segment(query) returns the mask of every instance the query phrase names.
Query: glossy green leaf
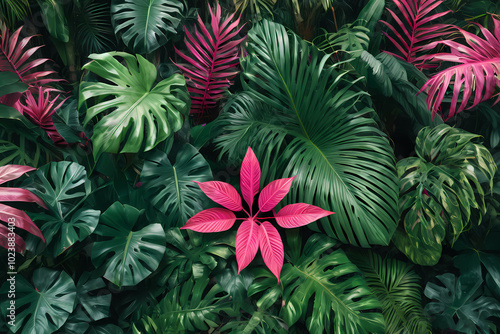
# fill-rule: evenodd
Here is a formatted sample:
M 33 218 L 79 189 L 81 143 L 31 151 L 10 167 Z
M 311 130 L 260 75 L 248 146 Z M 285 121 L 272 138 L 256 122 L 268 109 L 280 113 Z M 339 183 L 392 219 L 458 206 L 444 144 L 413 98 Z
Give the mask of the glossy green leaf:
M 289 194 L 281 204 L 305 202 L 337 213 L 310 225 L 312 229 L 319 226 L 326 234 L 343 242 L 366 247 L 375 244 L 388 244 L 396 227 L 397 211 L 397 181 L 393 151 L 386 137 L 378 128 L 372 116 L 373 111 L 364 104 L 367 94 L 354 88 L 355 82 L 347 80 L 332 67 L 326 67 L 328 57 L 278 24 L 264 20 L 261 24 L 255 25 L 248 35 L 248 56 L 242 60 L 244 92 L 236 95 L 228 102 L 225 113 L 221 114 L 219 123 L 222 134 L 215 140 L 223 153 L 229 153 L 230 160 L 241 159 L 247 147 L 251 146 L 262 165 L 263 177 L 268 181 L 276 178 L 297 176 Z
M 190 104 L 190 98 L 187 91 L 184 78 L 180 74 L 175 74 L 155 85 L 157 74 L 155 66 L 139 55 L 134 56 L 123 52 L 111 52 L 102 54 L 93 54 L 88 57 L 94 60 L 86 64 L 82 68 L 92 72 L 112 83 L 96 82 L 82 82 L 80 86 L 79 106 L 92 98 L 110 98 L 90 106 L 87 110 L 85 124 L 99 115 L 105 113 L 94 126 L 92 138 L 94 150 L 93 154 L 96 159 L 104 152 L 117 153 L 136 153 L 142 150 L 148 151 L 180 129 L 183 123 L 183 115 L 188 115 Z M 116 57 L 123 58 L 127 66 L 122 65 Z
M 156 270 L 165 252 L 165 235 L 163 229 L 160 224 L 150 224 L 138 231 L 132 231 L 142 212 L 133 207 L 116 202 L 115 201 L 101 216 L 100 222 L 94 234 L 102 236 L 105 240 L 95 242 L 92 249 L 92 261 L 96 267 L 103 265 L 106 269 L 104 276 L 106 279 L 118 286 L 132 286 L 137 284 Z
M 8 71 L 0 72 L 0 97 L 8 94 L 17 93 L 21 93 L 25 91 L 28 87 L 28 85 L 21 81 L 19 77 L 16 73 Z
M 61 327 L 65 322 L 73 311 L 75 306 L 76 292 L 75 284 L 69 275 L 65 273 L 46 268 L 41 268 L 34 271 L 32 280 L 33 286 L 20 275 L 15 276 L 15 298 L 12 299 L 2 298 L 1 307 L 1 312 L 5 317 L 10 300 L 14 300 L 16 312 L 14 326 L 9 326 L 9 329 L 15 333 L 29 334 L 48 333 L 52 333 Z M 1 291 L 3 296 L 6 296 L 9 288 L 9 280 L 3 284 Z
M 209 164 L 201 154 L 192 146 L 188 144 L 184 144 L 177 154 L 174 163 L 170 161 L 165 153 L 160 151 L 155 151 L 147 155 L 144 164 L 141 174 L 141 181 L 151 203 L 154 206 L 163 213 L 168 215 L 164 226 L 168 227 L 182 227 L 192 216 L 206 208 L 206 198 L 200 188 L 193 181 L 203 182 L 213 180 L 212 173 Z
M 51 36 L 63 42 L 67 43 L 69 40 L 69 30 L 68 23 L 65 16 L 63 6 L 64 2 L 60 0 L 37 0 L 41 10 L 43 23 L 49 32 Z
M 350 333 L 354 334 L 367 333 L 384 333 L 384 319 L 380 312 L 381 304 L 370 291 L 360 271 L 347 257 L 342 250 L 336 250 L 328 254 L 323 253 L 333 246 L 334 242 L 326 236 L 315 234 L 308 239 L 301 256 L 297 261 L 285 264 L 281 275 L 284 292 L 284 306 L 282 310 L 283 319 L 290 327 L 300 319 L 305 320 L 309 333 Z M 312 306 L 311 310 L 308 305 Z
M 191 279 L 169 291 L 155 309 L 150 317 L 144 317 L 140 323 L 136 324 L 138 328 L 146 328 L 146 330 L 140 332 L 134 327 L 134 333 L 170 333 L 193 332 L 200 332 L 219 327 L 221 323 L 219 313 L 224 312 L 235 317 L 239 312 L 232 310 L 232 303 L 219 285 L 209 286 L 209 278 L 205 276 L 196 280 Z M 152 329 L 157 327 L 158 331 Z
M 107 286 L 101 277 L 93 278 L 91 273 L 87 272 L 84 272 L 78 281 L 76 286 L 77 292 L 76 304 L 81 304 L 84 309 L 85 309 L 92 319 L 96 321 L 104 318 L 109 317 L 109 311 L 111 300 L 111 294 L 100 294 L 99 290 L 103 289 Z
M 348 252 L 349 257 L 364 274 L 369 288 L 381 303 L 385 322 L 385 333 L 413 334 L 414 333 L 431 333 L 431 326 L 423 311 L 422 304 L 422 295 L 421 280 L 409 264 L 389 258 L 384 259 L 376 253 L 369 251 Z
M 433 323 L 437 328 L 447 329 L 449 328 L 460 333 L 481 333 L 488 334 L 493 325 L 489 317 L 500 317 L 500 302 L 491 297 L 484 296 L 481 286 L 483 282 L 480 276 L 474 275 L 463 275 L 457 279 L 452 273 L 447 273 L 436 277 L 441 282 L 438 284 L 428 282 L 424 292 L 426 297 L 435 301 L 432 301 L 426 305 L 425 310 L 434 318 Z
M 180 22 L 184 8 L 183 2 L 175 0 L 113 0 L 111 8 L 112 17 L 112 21 L 116 34 L 121 37 L 124 43 L 133 51 L 140 54 L 151 53 L 166 43 L 172 36 L 176 34 L 176 29 Z
M 398 162 L 397 168 L 401 180 L 400 185 L 400 211 L 403 216 L 403 227 L 411 240 L 398 240 L 405 237 L 404 233 L 395 235 L 394 242 L 413 262 L 424 265 L 434 265 L 437 261 L 427 260 L 417 255 L 421 249 L 439 249 L 446 236 L 450 241 L 452 245 L 470 222 L 472 212 L 479 214 L 479 224 L 481 215 L 485 211 L 484 200 L 484 191 L 479 181 L 482 174 L 488 182 L 489 188 L 493 188 L 493 177 L 497 168 L 490 153 L 483 145 L 475 143 L 471 140 L 479 136 L 444 124 L 431 128 L 427 127 L 421 130 L 417 137 L 415 150 L 418 156 L 404 159 Z

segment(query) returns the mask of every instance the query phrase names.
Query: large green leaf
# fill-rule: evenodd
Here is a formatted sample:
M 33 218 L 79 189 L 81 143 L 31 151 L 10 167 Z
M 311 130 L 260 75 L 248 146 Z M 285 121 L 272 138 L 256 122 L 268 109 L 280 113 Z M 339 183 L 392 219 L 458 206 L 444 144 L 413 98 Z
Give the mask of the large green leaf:
M 191 279 L 169 291 L 167 294 L 154 310 L 151 317 L 147 316 L 142 319 L 141 323 L 137 324 L 139 328 L 143 328 L 146 330 L 139 332 L 134 324 L 134 333 L 184 333 L 188 332 L 197 333 L 211 329 L 217 328 L 222 322 L 219 316 L 220 311 L 234 316 L 239 313 L 232 310 L 232 303 L 219 285 L 215 285 L 209 288 L 209 278 L 206 276 L 196 280 Z
M 111 301 L 111 294 L 101 294 L 99 290 L 104 289 L 106 285 L 103 279 L 99 277 L 93 277 L 92 273 L 84 272 L 78 281 L 76 286 L 77 292 L 77 296 L 76 303 L 81 305 L 91 317 L 95 321 L 105 318 L 109 316 L 109 309 Z
M 170 37 L 176 34 L 176 29 L 181 20 L 182 12 L 184 8 L 182 1 L 174 0 L 113 0 L 111 8 L 112 17 L 112 21 L 116 34 L 121 37 L 125 44 L 137 54 L 151 53 L 166 43 Z
M 284 305 L 282 312 L 285 321 L 290 327 L 300 319 L 305 320 L 310 333 L 350 333 L 354 334 L 367 333 L 384 333 L 384 319 L 380 312 L 381 304 L 371 292 L 362 276 L 361 271 L 353 264 L 349 260 L 342 250 L 336 250 L 328 254 L 323 254 L 336 243 L 325 235 L 315 234 L 309 238 L 300 257 L 284 265 L 281 276 L 284 292 Z
M 397 183 L 394 154 L 385 135 L 378 129 L 375 121 L 371 118 L 372 110 L 363 103 L 368 99 L 366 92 L 356 90 L 354 81 L 347 80 L 333 68 L 326 68 L 327 57 L 292 33 L 288 33 L 283 26 L 264 20 L 261 24 L 254 26 L 250 32 L 247 50 L 249 54 L 242 62 L 245 93 L 237 94 L 230 102 L 220 121 L 224 134 L 217 138 L 218 146 L 233 159 L 241 159 L 246 147 L 251 146 L 261 162 L 267 180 L 298 175 L 283 204 L 302 202 L 313 204 L 337 213 L 319 221 L 320 225 L 328 235 L 346 243 L 368 247 L 373 244 L 387 245 L 396 227 L 397 211 Z M 275 115 L 269 120 L 263 115 Z M 269 168 L 268 161 L 273 162 Z
M 121 286 L 132 286 L 137 284 L 156 270 L 165 252 L 165 235 L 163 229 L 160 224 L 151 224 L 138 231 L 132 231 L 142 212 L 133 207 L 115 202 L 101 216 L 100 223 L 94 233 L 104 237 L 104 241 L 95 242 L 92 249 L 92 262 L 97 266 L 105 265 L 106 270 L 104 277 L 116 285 Z
M 470 221 L 472 212 L 478 213 L 480 222 L 481 213 L 485 211 L 484 200 L 484 191 L 479 181 L 481 176 L 489 182 L 489 188 L 493 188 L 493 177 L 497 168 L 492 156 L 483 145 L 471 141 L 478 136 L 457 128 L 452 128 L 444 123 L 431 129 L 427 127 L 421 130 L 418 135 L 415 150 L 418 156 L 404 159 L 398 162 L 398 173 L 400 177 L 400 209 L 403 219 L 403 225 L 395 236 L 394 241 L 397 247 L 416 263 L 423 265 L 434 265 L 439 260 L 442 244 L 446 236 L 452 245 L 466 228 Z M 420 255 L 422 249 L 426 251 L 431 251 L 432 256 L 424 256 Z
M 382 309 L 385 321 L 385 333 L 404 334 L 423 333 L 431 333 L 431 326 L 423 311 L 421 301 L 422 297 L 421 280 L 412 268 L 412 266 L 400 261 L 393 259 L 383 259 L 375 253 L 370 251 L 349 253 L 349 257 L 365 275 L 365 278 L 370 289 L 382 304 Z
M 15 276 L 15 295 L 12 299 L 2 298 L 1 307 L 1 312 L 5 317 L 10 300 L 14 300 L 16 312 L 14 326 L 9 326 L 9 329 L 15 333 L 22 329 L 22 334 L 52 333 L 61 327 L 65 322 L 73 311 L 75 305 L 76 293 L 76 289 L 73 281 L 68 274 L 46 268 L 41 268 L 34 271 L 33 276 L 33 286 L 20 275 Z M 10 286 L 10 282 L 8 281 L 3 284 L 1 291 L 2 296 L 6 296 Z
M 234 241 L 234 236 L 225 238 L 221 238 L 221 235 L 214 236 L 199 234 L 189 234 L 190 238 L 185 238 L 182 232 L 177 228 L 171 228 L 166 231 L 165 235 L 168 243 L 165 258 L 163 262 L 164 266 L 160 274 L 159 280 L 159 284 L 174 287 L 182 283 L 193 276 L 196 278 L 203 276 L 207 271 L 214 270 L 221 260 L 227 260 L 233 253 L 232 249 L 228 246 L 230 240 Z
M 93 97 L 108 98 L 88 108 L 85 120 L 85 124 L 98 115 L 105 114 L 95 125 L 92 139 L 94 147 L 94 157 L 99 157 L 102 152 L 119 153 L 137 153 L 142 149 L 146 151 L 153 149 L 156 145 L 180 129 L 183 123 L 183 115 L 188 115 L 190 104 L 190 98 L 187 91 L 184 78 L 180 74 L 175 74 L 154 86 L 157 76 L 157 72 L 155 66 L 139 55 L 135 56 L 121 52 L 112 52 L 101 54 L 93 54 L 88 57 L 94 60 L 82 67 L 114 84 L 99 82 L 82 82 L 80 86 L 79 106 Z M 116 57 L 120 57 L 125 60 L 127 67 L 121 64 Z
M 37 0 L 41 10 L 42 18 L 44 24 L 51 36 L 65 43 L 69 41 L 69 29 L 67 20 L 65 15 L 63 5 L 65 3 L 60 0 Z
M 441 283 L 440 285 L 429 282 L 424 290 L 425 296 L 434 301 L 432 301 L 426 305 L 425 309 L 433 318 L 433 322 L 436 327 L 443 329 L 451 329 L 461 333 L 476 333 L 489 334 L 494 325 L 489 317 L 500 317 L 500 302 L 491 297 L 485 296 L 481 287 L 483 281 L 481 277 L 474 274 L 468 273 L 457 278 L 452 273 L 447 273 L 436 277 Z
M 213 179 L 210 167 L 208 163 L 198 150 L 189 144 L 185 144 L 178 152 L 175 158 L 175 163 L 172 164 L 165 153 L 160 151 L 153 152 L 147 156 L 141 174 L 141 180 L 152 204 L 164 214 L 168 213 L 164 227 L 182 227 L 187 221 L 187 220 L 206 207 L 203 203 L 206 197 L 200 189 L 193 181 L 205 182 Z

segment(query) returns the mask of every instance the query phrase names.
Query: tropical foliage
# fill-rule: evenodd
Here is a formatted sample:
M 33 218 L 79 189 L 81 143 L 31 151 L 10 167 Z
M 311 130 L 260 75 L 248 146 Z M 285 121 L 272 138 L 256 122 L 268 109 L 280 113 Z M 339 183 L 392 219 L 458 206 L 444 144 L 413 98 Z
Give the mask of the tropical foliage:
M 187 0 L 0 0 L 0 258 L 5 259 L 0 274 L 0 333 L 265 333 L 411 333 L 498 333 L 500 329 L 500 171 L 500 83 L 500 7 L 494 0 L 229 0 L 209 1 Z

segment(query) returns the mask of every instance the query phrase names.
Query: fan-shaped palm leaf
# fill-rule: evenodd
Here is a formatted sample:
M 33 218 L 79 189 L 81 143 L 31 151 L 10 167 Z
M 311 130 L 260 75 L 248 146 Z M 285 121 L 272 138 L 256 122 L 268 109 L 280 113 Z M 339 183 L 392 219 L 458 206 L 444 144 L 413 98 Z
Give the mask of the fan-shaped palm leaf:
M 169 38 L 175 34 L 184 6 L 182 1 L 174 0 L 113 0 L 111 5 L 112 21 L 116 34 L 121 37 L 125 44 L 136 53 L 144 54 L 153 52 L 167 42 Z
M 412 266 L 400 261 L 392 259 L 383 259 L 375 253 L 370 251 L 351 253 L 349 257 L 365 275 L 365 278 L 370 289 L 382 304 L 382 309 L 386 325 L 384 332 L 398 334 L 431 333 L 430 323 L 425 316 L 421 304 L 422 294 L 420 282 L 420 277 L 412 270 Z
M 431 40 L 444 35 L 447 30 L 452 27 L 448 25 L 432 23 L 433 21 L 442 17 L 451 12 L 451 10 L 436 13 L 431 15 L 431 12 L 442 4 L 445 0 L 393 0 L 401 14 L 396 13 L 390 9 L 387 9 L 397 24 L 396 27 L 385 21 L 381 20 L 393 33 L 396 37 L 392 37 L 386 33 L 385 34 L 398 50 L 401 55 L 388 52 L 420 68 L 425 68 L 430 66 L 423 65 L 419 57 L 420 54 Z
M 372 111 L 359 101 L 365 97 L 365 93 L 352 89 L 354 82 L 348 82 L 332 68 L 324 67 L 329 56 L 322 56 L 317 50 L 293 34 L 287 32 L 283 26 L 265 20 L 250 31 L 249 55 L 242 61 L 245 93 L 236 95 L 230 102 L 226 112 L 221 118 L 224 134 L 217 139 L 218 146 L 235 158 L 235 148 L 251 146 L 262 163 L 263 171 L 269 181 L 279 177 L 297 176 L 284 204 L 303 202 L 312 204 L 337 213 L 321 221 L 321 225 L 327 234 L 344 242 L 368 247 L 372 244 L 388 244 L 396 226 L 397 212 L 397 184 L 393 152 L 384 134 L 377 129 L 375 121 L 370 117 Z M 268 119 L 273 113 L 282 120 Z M 271 167 L 267 164 L 272 156 L 273 162 Z
M 242 28 L 236 29 L 239 23 L 239 19 L 232 21 L 234 14 L 222 21 L 222 13 L 220 5 L 217 3 L 215 14 L 210 7 L 212 33 L 209 32 L 202 21 L 200 16 L 198 16 L 198 25 L 200 32 L 195 25 L 194 37 L 189 31 L 185 29 L 186 36 L 185 43 L 192 56 L 190 57 L 176 49 L 176 53 L 189 64 L 184 65 L 176 64 L 182 70 L 184 75 L 188 80 L 188 90 L 191 95 L 191 113 L 203 113 L 215 106 L 218 100 L 231 84 L 231 80 L 235 77 L 238 72 L 239 59 L 238 54 L 238 46 L 244 38 L 240 39 L 234 39 Z
M 457 28 L 465 39 L 469 47 L 452 40 L 433 42 L 425 48 L 430 49 L 437 45 L 445 45 L 450 47 L 450 53 L 442 53 L 434 54 L 423 57 L 424 61 L 439 62 L 445 61 L 459 63 L 438 73 L 428 80 L 421 90 L 428 90 L 427 104 L 434 117 L 440 108 L 447 90 L 453 85 L 453 94 L 450 109 L 445 118 L 449 119 L 466 108 L 469 100 L 473 95 L 473 102 L 469 109 L 494 96 L 496 88 L 500 88 L 498 77 L 500 73 L 500 20 L 493 19 L 495 28 L 493 34 L 483 27 L 478 25 L 485 39 L 461 29 Z M 497 99 L 495 103 L 500 102 L 500 95 L 496 93 Z M 458 107 L 458 98 L 461 97 L 462 101 Z

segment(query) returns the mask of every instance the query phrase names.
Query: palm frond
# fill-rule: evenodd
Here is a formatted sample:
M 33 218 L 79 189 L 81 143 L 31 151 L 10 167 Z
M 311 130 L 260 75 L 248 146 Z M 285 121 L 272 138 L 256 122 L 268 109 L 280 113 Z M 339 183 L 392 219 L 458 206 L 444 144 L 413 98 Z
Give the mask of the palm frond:
M 113 50 L 116 44 L 116 40 L 114 34 L 110 19 L 110 8 L 108 4 L 96 2 L 92 0 L 78 1 L 79 6 L 77 16 L 76 34 L 75 38 L 80 49 L 80 54 L 84 56 L 94 53 L 101 53 Z

